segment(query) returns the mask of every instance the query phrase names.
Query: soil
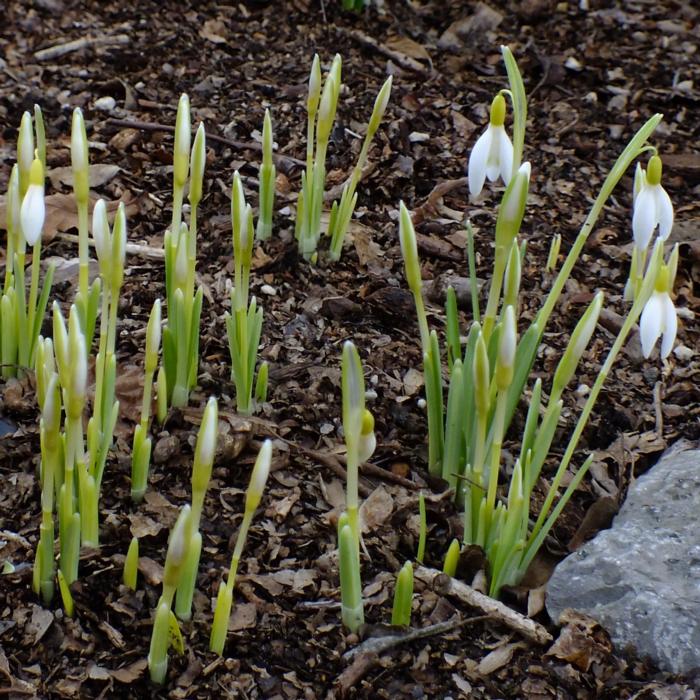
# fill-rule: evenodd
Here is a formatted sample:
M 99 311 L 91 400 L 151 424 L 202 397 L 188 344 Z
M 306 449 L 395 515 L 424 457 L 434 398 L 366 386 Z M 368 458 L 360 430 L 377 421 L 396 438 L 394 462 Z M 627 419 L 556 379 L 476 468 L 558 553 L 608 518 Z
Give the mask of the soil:
M 49 214 L 43 258 L 60 261 L 53 296 L 68 307 L 77 280 L 75 215 L 66 176 L 72 108 L 85 113 L 99 197 L 128 202 L 129 240 L 142 248 L 129 254 L 120 310 L 118 346 L 120 417 L 101 495 L 101 549 L 82 552 L 74 618 L 64 617 L 58 597 L 46 611 L 31 592 L 31 568 L 40 525 L 37 410 L 32 375 L 0 384 L 0 558 L 15 565 L 14 573 L 0 577 L 0 693 L 9 697 L 484 698 L 694 698 L 698 681 L 661 673 L 631 649 L 613 649 L 605 630 L 584 619 L 559 629 L 542 608 L 542 588 L 552 563 L 610 521 L 611 504 L 620 504 L 630 479 L 649 468 L 669 443 L 699 439 L 697 287 L 700 276 L 700 123 L 696 116 L 700 98 L 700 11 L 675 0 L 549 2 L 383 1 L 359 13 L 345 12 L 332 0 L 165 3 L 8 0 L 0 27 L 0 191 L 7 186 L 22 111 L 40 103 L 47 123 L 50 195 L 63 195 Z M 664 159 L 664 184 L 675 204 L 681 259 L 675 289 L 680 318 L 677 349 L 667 362 L 643 359 L 636 338 L 626 346 L 593 413 L 575 462 L 594 451 L 596 465 L 565 511 L 542 557 L 523 586 L 503 593 L 504 602 L 564 637 L 555 646 L 534 644 L 495 619 L 417 583 L 412 623 L 415 628 L 452 620 L 449 630 L 346 661 L 342 655 L 361 642 L 340 626 L 335 524 L 343 503 L 340 350 L 347 338 L 360 348 L 376 420 L 377 450 L 361 481 L 368 527 L 363 565 L 368 639 L 387 634 L 396 571 L 416 554 L 418 490 L 428 493 L 427 565 L 440 569 L 449 541 L 460 532 L 459 515 L 444 488 L 426 473 L 426 421 L 419 402 L 421 361 L 415 313 L 404 279 L 397 232 L 398 203 L 402 199 L 415 215 L 431 325 L 442 331 L 445 317 L 432 281 L 466 273 L 464 215 L 475 225 L 479 279 L 489 276 L 497 186 L 470 204 L 464 176 L 469 152 L 487 120 L 490 100 L 506 82 L 498 46 L 510 45 L 524 77 L 530 105 L 525 155 L 532 163 L 531 195 L 522 233 L 528 244 L 522 317 L 533 317 L 551 281 L 543 269 L 552 236 L 558 232 L 567 252 L 607 171 L 636 129 L 656 111 L 666 116 L 654 139 Z M 206 187 L 199 218 L 198 271 L 204 294 L 199 381 L 186 410 L 171 411 L 164 425 L 154 428 L 154 461 L 146 500 L 136 507 L 129 500 L 130 444 L 141 400 L 144 332 L 152 302 L 163 293 L 162 239 L 170 219 L 172 128 L 181 91 L 191 98 L 194 122 L 204 121 L 208 136 Z M 292 222 L 305 152 L 305 95 L 311 58 L 316 51 L 326 69 L 336 51 L 343 57 L 343 88 L 328 158 L 328 188 L 338 190 L 353 167 L 376 93 L 388 73 L 394 76 L 393 95 L 372 148 L 348 244 L 339 263 L 309 264 L 297 256 Z M 265 308 L 261 356 L 271 364 L 269 400 L 253 419 L 236 415 L 224 321 L 233 262 L 228 202 L 232 172 L 240 169 L 249 201 L 257 203 L 258 137 L 265 107 L 271 110 L 279 155 L 274 238 L 256 248 L 251 289 Z M 556 309 L 533 373 L 547 381 L 581 311 L 600 288 L 609 309 L 569 391 L 547 479 L 611 344 L 616 324 L 627 308 L 621 294 L 630 263 L 632 170 L 608 204 Z M 145 664 L 169 531 L 179 507 L 189 501 L 193 443 L 204 404 L 211 394 L 220 398 L 219 450 L 201 524 L 204 542 L 193 620 L 182 625 L 186 653 L 171 657 L 167 684 L 151 686 Z M 258 446 L 266 436 L 276 439 L 273 472 L 249 536 L 236 587 L 236 606 L 223 659 L 208 652 L 211 606 L 241 521 L 244 492 Z M 141 540 L 140 576 L 135 594 L 121 585 L 122 562 L 132 535 Z M 37 51 L 87 38 L 83 47 L 48 58 Z M 466 559 L 457 574 L 471 582 Z

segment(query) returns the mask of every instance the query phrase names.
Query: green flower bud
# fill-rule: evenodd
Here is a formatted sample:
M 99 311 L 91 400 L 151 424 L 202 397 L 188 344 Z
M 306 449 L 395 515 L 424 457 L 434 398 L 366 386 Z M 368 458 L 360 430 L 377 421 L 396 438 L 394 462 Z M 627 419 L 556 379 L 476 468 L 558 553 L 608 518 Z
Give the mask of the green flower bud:
M 490 404 L 489 390 L 490 386 L 490 371 L 487 347 L 482 334 L 479 330 L 475 348 L 473 370 L 474 394 L 475 406 L 479 416 L 483 418 L 488 416 Z
M 368 135 L 373 135 L 377 130 L 385 113 L 391 93 L 392 81 L 392 76 L 390 76 L 384 83 L 375 100 L 373 110 L 368 127 Z
M 190 154 L 191 131 L 190 120 L 190 105 L 188 96 L 183 93 L 180 98 L 177 113 L 175 131 L 175 137 L 173 161 L 173 174 L 175 186 L 184 187 L 187 179 Z
M 500 391 L 506 390 L 510 385 L 512 381 L 514 369 L 514 364 L 517 347 L 517 332 L 515 314 L 513 306 L 507 306 L 503 314 L 501 331 L 495 375 L 497 386 Z
M 662 163 L 661 158 L 657 155 L 653 155 L 648 162 L 646 174 L 647 183 L 652 186 L 660 184 L 662 176 Z
M 195 136 L 194 144 L 192 148 L 190 169 L 191 175 L 189 193 L 189 201 L 193 207 L 197 207 L 202 197 L 203 179 L 206 162 L 206 138 L 204 125 L 200 123 Z
M 161 340 L 161 299 L 156 299 L 152 308 L 147 326 L 146 337 L 145 364 L 146 373 L 151 373 L 155 371 L 158 363 L 158 356 Z
M 399 235 L 400 243 L 405 265 L 405 272 L 408 285 L 414 295 L 422 294 L 422 285 L 415 230 L 408 210 L 402 200 L 400 204 Z
M 506 112 L 506 101 L 502 94 L 498 93 L 493 99 L 490 110 L 490 124 L 495 127 L 504 125 Z
M 88 144 L 84 120 L 81 109 L 76 108 L 73 113 L 71 133 L 71 158 L 74 184 L 73 187 L 76 199 L 79 204 L 87 205 L 89 193 Z
M 263 442 L 263 444 L 258 454 L 251 476 L 248 490 L 246 496 L 245 509 L 246 513 L 253 513 L 257 508 L 261 500 L 268 477 L 271 465 L 272 447 L 272 441 L 268 439 Z
M 313 60 L 309 80 L 309 85 L 307 103 L 307 111 L 313 118 L 317 111 L 321 93 L 321 73 L 320 62 L 318 54 L 315 54 Z
M 196 443 L 192 479 L 192 491 L 202 493 L 206 491 L 211 475 L 216 448 L 218 429 L 218 406 L 215 398 L 211 396 L 205 408 Z

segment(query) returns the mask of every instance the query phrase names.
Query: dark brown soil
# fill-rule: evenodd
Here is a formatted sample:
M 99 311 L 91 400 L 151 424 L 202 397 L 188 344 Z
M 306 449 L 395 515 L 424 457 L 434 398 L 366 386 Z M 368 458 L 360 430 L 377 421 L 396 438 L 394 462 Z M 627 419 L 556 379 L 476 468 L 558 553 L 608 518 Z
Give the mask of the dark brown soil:
M 480 617 L 446 633 L 407 643 L 348 666 L 341 655 L 358 642 L 340 624 L 334 526 L 342 503 L 340 412 L 340 349 L 351 338 L 360 350 L 371 389 L 378 441 L 373 470 L 362 479 L 371 529 L 365 536 L 366 636 L 379 635 L 390 619 L 395 572 L 415 555 L 418 488 L 429 489 L 427 565 L 440 567 L 449 541 L 459 532 L 459 513 L 426 474 L 426 425 L 412 378 L 421 363 L 415 315 L 404 277 L 396 231 L 399 200 L 415 212 L 425 281 L 466 270 L 462 216 L 471 216 L 477 236 L 478 277 L 488 276 L 495 198 L 469 205 L 464 178 L 468 153 L 484 124 L 492 94 L 506 84 L 498 45 L 508 43 L 518 60 L 530 99 L 526 154 L 534 173 L 523 232 L 528 245 L 523 316 L 534 314 L 550 283 L 543 271 L 551 236 L 560 232 L 567 251 L 606 173 L 635 130 L 656 111 L 666 115 L 655 139 L 665 162 L 664 183 L 675 204 L 681 259 L 675 291 L 681 312 L 677 356 L 644 362 L 636 339 L 624 350 L 592 417 L 576 464 L 596 450 L 596 468 L 567 508 L 549 546 L 548 562 L 564 556 L 570 544 L 606 525 L 600 520 L 579 530 L 587 510 L 604 496 L 621 501 L 630 478 L 648 468 L 666 446 L 682 438 L 699 439 L 698 310 L 700 191 L 700 60 L 700 11 L 674 0 L 576 3 L 541 0 L 489 1 L 490 16 L 479 2 L 386 0 L 360 14 L 344 13 L 334 0 L 211 2 L 8 0 L 0 14 L 0 192 L 7 186 L 22 111 L 40 103 L 47 122 L 52 192 L 70 194 L 56 170 L 69 165 L 70 118 L 74 106 L 85 110 L 93 162 L 122 168 L 94 190 L 109 201 L 129 201 L 129 241 L 144 245 L 145 255 L 129 254 L 119 322 L 120 421 L 103 488 L 100 551 L 83 553 L 74 619 L 65 619 L 58 601 L 46 612 L 31 592 L 31 568 L 40 522 L 37 413 L 32 377 L 0 384 L 0 560 L 13 562 L 16 572 L 0 578 L 0 693 L 9 697 L 492 698 L 695 698 L 695 680 L 670 678 L 627 650 L 613 649 L 602 629 L 584 624 L 574 646 L 538 647 L 501 624 L 419 585 L 413 626 Z M 170 217 L 172 132 L 179 93 L 189 93 L 195 121 L 204 120 L 208 135 L 208 165 L 200 221 L 198 271 L 205 289 L 199 383 L 186 411 L 172 411 L 157 437 L 148 498 L 137 508 L 128 500 L 131 436 L 141 397 L 144 327 L 153 300 L 163 295 L 164 267 L 158 253 Z M 392 98 L 360 189 L 352 237 L 340 263 L 311 266 L 296 256 L 292 220 L 305 150 L 305 90 L 314 51 L 326 67 L 336 51 L 343 57 L 343 90 L 328 160 L 329 187 L 342 185 L 354 163 L 375 94 L 388 73 L 395 75 Z M 258 136 L 265 107 L 270 107 L 280 155 L 275 233 L 255 254 L 252 289 L 265 310 L 261 355 L 271 363 L 270 403 L 252 420 L 235 415 L 224 322 L 232 253 L 228 200 L 233 169 L 240 169 L 250 201 L 257 201 Z M 145 663 L 168 532 L 179 506 L 189 501 L 193 441 L 204 403 L 211 394 L 220 398 L 221 440 L 202 524 L 204 543 L 193 621 L 183 625 L 186 655 L 171 658 L 168 682 L 161 690 L 149 684 Z M 589 242 L 550 325 L 535 371 L 546 382 L 579 314 L 596 290 L 603 289 L 611 312 L 626 313 L 621 294 L 630 261 L 632 171 L 622 181 Z M 246 546 L 225 658 L 207 652 L 212 600 L 229 559 L 257 446 L 266 435 L 277 438 L 274 470 Z M 569 392 L 555 453 L 562 453 L 582 402 L 575 386 L 592 384 L 611 344 L 616 317 L 610 313 Z M 67 196 L 48 231 L 44 258 L 76 259 L 74 217 Z M 140 537 L 142 559 L 138 593 L 120 587 L 123 556 L 133 534 Z M 76 266 L 59 266 L 54 296 L 68 304 L 75 291 Z M 448 42 L 445 33 L 452 22 L 486 16 L 488 25 Z M 39 60 L 36 51 L 86 37 L 97 41 L 56 58 Z M 527 613 L 527 589 L 505 593 L 506 603 Z M 429 307 L 432 327 L 445 325 L 441 304 Z M 109 113 L 95 107 L 100 97 L 113 97 L 117 106 Z M 535 617 L 557 637 L 559 630 L 541 609 Z M 548 576 L 544 560 L 530 579 L 537 586 Z

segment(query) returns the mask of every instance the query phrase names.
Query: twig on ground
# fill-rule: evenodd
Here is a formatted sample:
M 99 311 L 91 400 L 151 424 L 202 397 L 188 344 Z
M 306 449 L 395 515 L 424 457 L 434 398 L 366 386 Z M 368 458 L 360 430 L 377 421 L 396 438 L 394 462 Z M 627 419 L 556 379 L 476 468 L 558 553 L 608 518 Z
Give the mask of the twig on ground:
M 471 607 L 477 608 L 490 617 L 518 632 L 523 636 L 532 641 L 539 644 L 547 644 L 553 640 L 552 635 L 541 625 L 494 599 L 477 591 L 470 586 L 447 575 L 440 571 L 421 566 L 415 569 L 415 577 L 428 585 L 439 594 L 453 596 Z
M 125 45 L 130 42 L 130 38 L 126 33 L 112 36 L 86 37 L 60 44 L 57 44 L 35 52 L 34 57 L 39 62 L 52 60 L 61 56 L 90 47 L 100 46 Z
M 442 634 L 451 631 L 467 624 L 488 618 L 486 614 L 484 616 L 463 619 L 458 616 L 450 620 L 418 629 L 410 629 L 386 636 L 369 638 L 361 644 L 347 651 L 343 656 L 344 661 L 353 661 L 338 677 L 335 684 L 343 696 L 360 681 L 379 661 L 379 655 L 400 645 L 421 639 Z
M 411 628 L 383 636 L 370 637 L 362 643 L 344 653 L 342 658 L 346 661 L 351 661 L 358 656 L 370 653 L 379 654 L 402 644 L 442 634 L 451 631 L 467 624 L 487 619 L 491 615 L 482 615 L 477 617 L 465 618 L 456 616 L 446 621 L 429 625 L 423 628 Z
M 415 59 L 400 52 L 393 50 L 371 37 L 357 30 L 352 30 L 339 27 L 335 27 L 338 32 L 354 39 L 365 46 L 369 47 L 386 56 L 392 60 L 402 68 L 414 72 L 426 78 L 430 73 L 425 66 Z

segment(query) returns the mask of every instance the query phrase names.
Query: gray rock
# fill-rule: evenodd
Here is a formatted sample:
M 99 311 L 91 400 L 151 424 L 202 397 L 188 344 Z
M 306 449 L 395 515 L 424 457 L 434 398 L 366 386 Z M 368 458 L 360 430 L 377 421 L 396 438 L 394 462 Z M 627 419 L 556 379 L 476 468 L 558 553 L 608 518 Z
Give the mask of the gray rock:
M 574 608 L 596 619 L 608 630 L 614 643 L 620 648 L 633 644 L 641 655 L 649 655 L 662 669 L 677 673 L 686 673 L 700 664 L 700 488 L 700 449 L 665 454 L 658 463 L 631 486 L 628 496 L 612 526 L 564 560 L 555 570 L 547 588 L 547 610 L 555 622 L 565 608 Z

